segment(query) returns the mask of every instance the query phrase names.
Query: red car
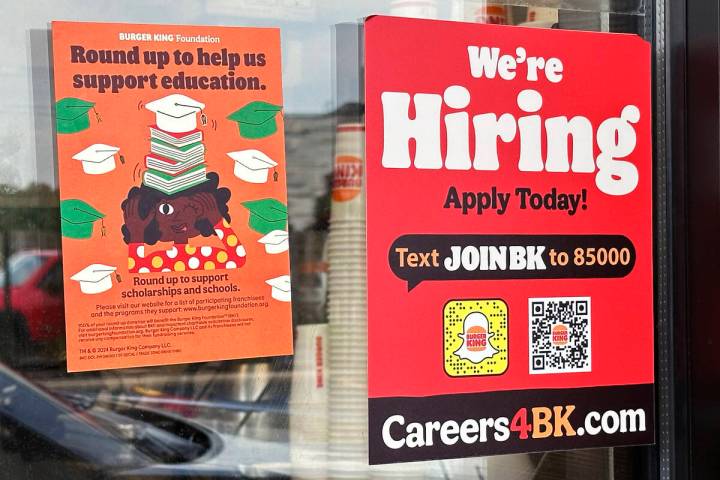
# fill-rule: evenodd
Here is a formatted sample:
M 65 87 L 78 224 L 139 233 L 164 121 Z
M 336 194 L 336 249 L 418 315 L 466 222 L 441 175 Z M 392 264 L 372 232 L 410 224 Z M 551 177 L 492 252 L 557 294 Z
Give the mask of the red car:
M 53 340 L 64 334 L 64 310 L 62 280 L 62 268 L 60 255 L 57 250 L 27 250 L 17 252 L 10 257 L 8 265 L 10 276 L 10 285 L 6 285 L 4 268 L 0 268 L 0 318 L 5 325 L 12 324 L 12 331 L 4 333 L 6 352 L 11 360 L 18 360 L 36 344 Z M 8 294 L 10 298 L 9 310 L 6 305 Z

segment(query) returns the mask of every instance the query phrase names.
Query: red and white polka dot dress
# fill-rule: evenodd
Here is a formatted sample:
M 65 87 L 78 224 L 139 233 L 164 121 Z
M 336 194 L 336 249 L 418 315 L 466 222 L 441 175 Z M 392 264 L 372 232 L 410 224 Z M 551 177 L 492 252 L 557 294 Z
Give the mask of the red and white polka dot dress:
M 226 248 L 207 246 L 197 247 L 189 245 L 176 245 L 169 249 L 150 252 L 146 251 L 147 245 L 140 243 L 130 243 L 129 248 L 128 267 L 130 273 L 168 272 L 175 271 L 198 270 L 232 269 L 242 267 L 246 260 L 246 253 L 244 248 L 227 221 L 221 220 L 214 228 L 217 236 Z

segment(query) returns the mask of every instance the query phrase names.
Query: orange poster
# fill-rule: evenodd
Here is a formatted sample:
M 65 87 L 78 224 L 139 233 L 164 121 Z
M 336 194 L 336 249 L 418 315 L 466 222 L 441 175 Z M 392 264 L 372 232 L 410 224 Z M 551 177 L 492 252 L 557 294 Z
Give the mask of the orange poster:
M 60 191 L 68 372 L 292 354 L 287 208 L 282 105 L 280 36 L 279 29 L 53 22 L 54 106 Z

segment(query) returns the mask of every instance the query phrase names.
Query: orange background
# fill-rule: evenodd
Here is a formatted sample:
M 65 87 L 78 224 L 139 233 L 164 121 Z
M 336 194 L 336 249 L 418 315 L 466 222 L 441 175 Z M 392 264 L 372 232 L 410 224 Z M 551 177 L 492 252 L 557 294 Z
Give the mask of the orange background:
M 237 124 L 225 118 L 250 101 L 261 100 L 282 106 L 280 35 L 279 29 L 58 22 L 52 23 L 55 99 L 75 97 L 94 102 L 102 120 L 99 124 L 90 110 L 90 128 L 78 133 L 57 135 L 60 199 L 80 198 L 106 215 L 103 222 L 108 235 L 101 238 L 101 222 L 96 222 L 91 239 L 63 239 L 63 252 L 68 370 L 77 371 L 292 354 L 291 304 L 273 299 L 266 280 L 289 273 L 289 253 L 268 255 L 258 240 L 262 235 L 248 228 L 248 210 L 240 204 L 245 201 L 273 197 L 287 205 L 285 174 L 283 119 L 281 113 L 277 117 L 278 131 L 269 137 L 253 140 L 241 138 Z M 204 133 L 206 169 L 220 175 L 220 187 L 228 187 L 232 193 L 228 204 L 232 227 L 247 251 L 247 262 L 237 270 L 216 270 L 215 273 L 229 273 L 231 282 L 239 286 L 239 291 L 233 294 L 217 293 L 215 297 L 263 295 L 271 307 L 253 310 L 239 309 L 228 311 L 241 318 L 254 317 L 251 326 L 198 331 L 192 336 L 79 343 L 78 323 L 140 317 L 90 318 L 98 304 L 141 303 L 160 300 L 164 297 L 121 298 L 121 291 L 132 289 L 134 275 L 128 274 L 128 247 L 122 239 L 121 229 L 123 218 L 120 206 L 132 186 L 140 185 L 141 179 L 133 176 L 133 170 L 144 171 L 144 157 L 149 151 L 149 126 L 155 123 L 155 114 L 144 108 L 147 103 L 173 93 L 180 93 L 204 103 L 208 124 L 202 128 L 198 114 L 198 126 Z M 263 67 L 236 67 L 235 76 L 258 76 L 266 90 L 165 90 L 160 86 L 159 77 L 184 71 L 186 75 L 222 76 L 228 73 L 227 67 L 175 65 L 173 61 L 162 70 L 142 62 L 142 51 L 161 50 L 171 52 L 177 49 L 192 52 L 195 57 L 199 46 L 208 52 L 219 52 L 223 47 L 235 53 L 266 53 L 267 64 Z M 118 93 L 99 93 L 94 89 L 75 89 L 72 85 L 73 74 L 124 74 L 148 75 L 158 73 L 158 89 L 123 89 Z M 250 148 L 259 149 L 278 162 L 278 181 L 274 183 L 271 170 L 266 184 L 247 184 L 233 175 L 234 163 L 225 153 Z M 79 360 L 79 349 L 134 344 L 155 344 L 168 341 L 182 353 L 120 358 Z M 70 45 L 81 45 L 87 49 L 130 49 L 137 44 L 141 48 L 140 65 L 70 63 Z M 117 158 L 115 171 L 100 175 L 83 173 L 81 162 L 71 159 L 74 154 L 95 143 L 103 143 L 118 147 L 125 160 L 124 166 Z M 93 262 L 116 266 L 123 282 L 113 281 L 113 289 L 94 295 L 82 294 L 78 283 L 69 278 Z M 181 34 L 186 36 L 205 35 L 220 37 L 219 44 L 119 40 L 120 32 Z M 198 237 L 190 240 L 190 244 L 223 247 L 219 239 Z M 196 272 L 174 273 L 140 274 L 142 278 L 191 275 Z M 146 246 L 146 254 L 169 247 L 169 243 Z M 170 317 L 199 315 L 203 312 L 181 312 Z M 193 282 L 174 287 L 197 286 Z M 226 313 L 222 309 L 210 314 Z

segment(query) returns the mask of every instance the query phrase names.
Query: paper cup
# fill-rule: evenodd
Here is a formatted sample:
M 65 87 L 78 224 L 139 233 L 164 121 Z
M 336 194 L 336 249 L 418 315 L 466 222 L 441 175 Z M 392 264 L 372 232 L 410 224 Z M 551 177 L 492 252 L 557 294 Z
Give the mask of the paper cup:
M 355 225 L 349 226 L 331 226 L 328 235 L 328 246 L 335 244 L 339 238 L 348 237 L 366 239 L 367 235 L 367 228 L 363 225 Z
M 367 322 L 366 317 L 359 318 L 351 320 L 343 320 L 343 317 L 335 317 L 330 324 L 331 332 L 329 339 L 338 339 L 341 337 L 351 338 L 356 341 L 367 340 L 368 336 L 367 331 Z
M 328 369 L 333 378 L 329 378 L 329 383 L 334 386 L 343 386 L 348 388 L 345 392 L 339 391 L 331 391 L 330 394 L 348 395 L 357 393 L 361 389 L 367 389 L 367 374 L 366 359 L 353 360 L 343 364 L 338 363 Z
M 368 338 L 366 320 L 350 321 L 344 322 L 340 319 L 336 319 L 331 325 L 331 330 L 330 341 L 349 341 L 350 338 L 355 342 L 367 342 Z
M 335 268 L 330 272 L 328 274 L 328 283 L 335 281 L 354 281 L 366 284 L 367 280 L 367 276 L 364 269 L 359 265 L 355 266 L 347 264 L 341 265 L 336 264 Z
M 328 314 L 354 315 L 367 316 L 367 303 L 366 296 L 344 296 L 338 295 L 333 297 L 331 301 L 329 298 L 325 309 Z
M 346 246 L 346 243 L 361 245 L 366 245 L 366 234 L 363 232 L 336 232 L 330 236 L 328 243 L 328 250 Z
M 360 258 L 352 256 L 345 257 L 335 256 L 328 263 L 328 273 L 332 270 L 333 272 L 342 271 L 351 271 L 360 275 L 367 276 L 367 262 L 365 258 Z
M 361 427 L 350 430 L 338 431 L 332 442 L 333 447 L 333 451 L 337 452 L 344 451 L 348 452 L 357 451 L 361 451 L 366 448 L 367 440 L 363 439 L 360 429 Z M 352 441 L 345 439 L 353 439 Z
M 339 342 L 367 342 L 368 337 L 367 330 L 366 320 L 364 317 L 359 319 L 342 321 L 344 319 L 336 317 L 332 324 L 331 333 L 328 338 L 332 341 Z
M 342 294 L 338 293 L 331 297 L 328 295 L 326 312 L 341 313 L 347 309 L 354 309 L 361 311 L 357 313 L 363 313 L 366 317 L 367 309 L 367 296 L 363 294 L 354 294 L 347 292 Z
M 367 258 L 364 254 L 359 256 L 356 252 L 351 252 L 346 254 L 335 254 L 329 257 L 328 262 L 328 272 L 332 269 L 336 270 L 339 269 L 347 269 L 358 270 L 361 272 L 367 272 Z
M 365 292 L 367 283 L 366 278 L 357 275 L 347 274 L 336 274 L 331 277 L 333 278 L 328 278 L 328 289 L 332 286 L 335 290 L 345 288 L 351 289 L 356 288 L 362 288 Z
M 338 331 L 328 336 L 331 343 L 328 345 L 328 349 L 344 349 L 348 347 L 361 346 L 365 347 L 367 344 L 368 337 L 366 329 L 353 332 L 348 332 Z
M 337 125 L 335 139 L 335 158 L 333 166 L 333 175 L 331 191 L 331 221 L 357 219 L 365 219 L 365 173 L 364 156 L 365 130 L 363 124 L 355 123 L 345 123 Z
M 347 358 L 349 362 L 343 365 L 336 363 L 335 371 L 338 372 L 338 368 L 346 367 L 361 366 L 365 369 L 365 375 L 367 372 L 367 348 L 354 350 L 348 349 L 333 349 L 332 352 L 339 357 Z M 343 373 L 341 370 L 339 373 Z
M 330 395 L 355 395 L 359 392 L 367 390 L 367 369 L 365 366 L 366 361 L 358 361 L 356 366 L 351 363 L 343 365 L 339 365 L 330 369 L 332 377 L 328 379 L 331 386 L 345 388 L 345 390 L 334 390 L 330 392 Z
M 352 285 L 354 286 L 340 285 L 335 285 L 334 288 L 327 292 L 327 303 L 329 306 L 333 306 L 333 302 L 351 304 L 363 306 L 367 304 L 367 290 L 362 286 Z
M 359 262 L 338 262 L 333 265 L 332 271 L 328 271 L 328 278 L 336 279 L 337 278 L 352 278 L 366 280 L 367 276 L 366 265 L 364 265 Z
M 356 242 L 348 240 L 339 245 L 331 250 L 328 250 L 328 264 L 340 262 L 349 262 L 356 263 L 360 261 L 367 263 L 367 250 L 364 242 Z
M 366 298 L 367 294 L 366 288 L 366 284 L 367 283 L 363 282 L 359 285 L 343 285 L 336 282 L 332 284 L 328 281 L 328 298 L 338 297 L 345 294 L 348 299 L 354 296 L 362 295 L 361 299 L 362 298 Z
M 332 286 L 332 292 L 336 293 L 344 291 L 350 291 L 361 290 L 366 293 L 367 289 L 365 281 L 352 279 L 339 279 L 335 278 L 332 282 L 328 281 L 328 287 Z
M 364 240 L 352 239 L 345 239 L 333 247 L 328 249 L 328 260 L 342 260 L 366 258 L 367 252 L 366 244 Z
M 362 392 L 356 393 L 352 395 L 348 394 L 344 396 L 335 396 L 331 404 L 330 404 L 335 411 L 339 411 L 344 408 L 355 409 L 362 409 L 367 410 L 367 388 Z
M 356 231 L 358 230 L 365 231 L 367 230 L 367 225 L 366 221 L 362 220 L 348 221 L 344 221 L 331 220 L 329 228 L 329 235 L 333 232 L 349 230 Z
M 351 339 L 356 342 L 361 341 L 367 341 L 368 336 L 367 331 L 367 322 L 366 317 L 359 317 L 351 318 L 339 316 L 335 316 L 331 321 L 331 335 L 328 337 L 332 340 L 336 340 Z
M 363 307 L 358 307 L 355 311 L 345 308 L 334 310 L 335 309 L 328 311 L 329 324 L 331 320 L 337 326 L 344 324 L 348 326 L 354 326 L 362 324 L 366 327 L 367 321 L 367 311 L 360 309 Z M 357 329 L 351 332 L 354 334 L 361 333 Z M 361 331 L 365 332 L 366 328 Z
M 329 235 L 327 247 L 328 249 L 340 246 L 343 246 L 343 242 L 361 243 L 366 244 L 366 232 L 359 230 L 344 230 L 334 232 Z
M 344 396 L 348 397 L 361 394 L 366 395 L 367 389 L 367 369 L 358 370 L 354 373 L 350 373 L 351 365 L 343 368 L 331 370 L 333 378 L 329 379 L 329 383 L 333 391 L 331 394 L 338 398 Z
M 367 338 L 365 337 L 361 339 L 353 339 L 349 341 L 344 339 L 335 341 L 328 347 L 328 351 L 348 356 L 348 358 L 358 358 L 361 354 L 365 359 L 367 356 Z
M 336 283 L 331 291 L 328 292 L 327 303 L 328 307 L 333 307 L 337 304 L 338 306 L 344 302 L 345 305 L 356 306 L 366 308 L 367 302 L 367 291 L 363 285 L 343 284 L 338 284 Z
M 367 383 L 367 357 L 360 358 L 348 359 L 343 363 L 336 361 L 334 365 L 329 369 L 334 378 L 330 382 L 337 384 L 345 384 L 354 388 L 360 388 L 360 386 Z
M 347 325 L 351 329 L 344 329 L 342 325 L 336 325 L 335 331 L 328 336 L 329 341 L 328 346 L 328 350 L 339 349 L 335 351 L 345 350 L 349 348 L 366 347 L 368 338 L 366 325 L 363 325 L 364 328 L 351 328 L 355 326 L 354 324 Z
M 367 236 L 367 229 L 363 226 L 347 226 L 337 227 L 333 228 L 331 225 L 328 235 L 328 241 L 327 246 L 329 247 L 338 243 L 338 240 L 346 237 L 362 239 L 365 240 Z
M 343 318 L 352 318 L 355 320 L 367 319 L 367 301 L 363 298 L 359 298 L 355 299 L 349 298 L 344 299 L 336 298 L 326 308 L 327 317 L 333 316 Z
M 366 387 L 362 389 L 357 389 L 357 391 L 339 390 L 334 393 L 331 400 L 328 404 L 328 412 L 331 406 L 336 411 L 341 408 L 347 407 L 367 409 L 368 398 L 367 393 L 367 389 Z
M 356 342 L 363 341 L 367 341 L 368 336 L 367 331 L 367 322 L 365 317 L 351 320 L 345 320 L 341 317 L 335 317 L 330 325 L 331 325 L 331 333 L 329 337 L 331 341 L 336 340 L 351 339 Z
M 346 305 L 333 304 L 326 307 L 326 313 L 331 314 L 367 317 L 367 303 L 363 300 L 352 301 L 352 299 L 346 299 Z M 338 302 L 342 302 L 342 300 L 338 300 Z
M 328 323 L 333 323 L 337 326 L 342 324 L 348 326 L 353 327 L 361 324 L 366 327 L 367 323 L 367 311 L 364 304 L 348 305 L 328 308 Z M 352 333 L 358 333 L 356 329 Z
M 331 405 L 329 411 L 329 417 L 331 420 L 333 425 L 340 425 L 345 424 L 348 426 L 354 425 L 360 421 L 367 421 L 367 406 L 350 409 L 338 407 Z
M 344 321 L 350 325 L 355 325 L 359 322 L 366 324 L 368 315 L 367 312 L 366 303 L 357 301 L 356 303 L 347 302 L 343 305 L 339 304 L 337 305 L 329 306 L 327 310 L 328 324 L 334 319 L 336 323 Z
M 352 341 L 348 341 L 344 339 L 335 341 L 327 348 L 331 355 L 335 354 L 343 356 L 349 360 L 351 359 L 355 361 L 362 359 L 367 359 L 367 339 L 364 337 Z M 335 360 L 343 360 L 341 358 Z

